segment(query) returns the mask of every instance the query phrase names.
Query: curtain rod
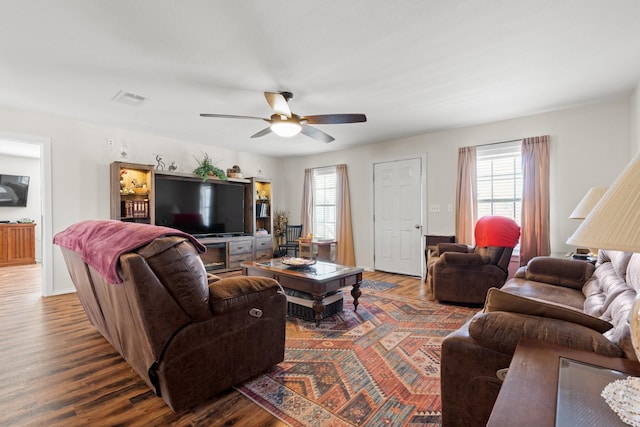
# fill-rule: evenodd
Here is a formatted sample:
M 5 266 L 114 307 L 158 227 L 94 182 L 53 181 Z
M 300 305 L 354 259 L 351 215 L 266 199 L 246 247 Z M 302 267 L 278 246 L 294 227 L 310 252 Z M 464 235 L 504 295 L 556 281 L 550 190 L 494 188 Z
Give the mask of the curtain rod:
M 333 168 L 337 168 L 338 166 L 343 164 L 346 165 L 346 163 L 340 163 L 332 165 L 321 166 L 306 168 L 304 169 L 318 169 Z
M 504 141 L 478 145 L 479 146 L 488 146 L 500 144 L 504 144 L 514 142 L 521 141 L 525 138 L 518 138 L 520 139 L 516 139 Z

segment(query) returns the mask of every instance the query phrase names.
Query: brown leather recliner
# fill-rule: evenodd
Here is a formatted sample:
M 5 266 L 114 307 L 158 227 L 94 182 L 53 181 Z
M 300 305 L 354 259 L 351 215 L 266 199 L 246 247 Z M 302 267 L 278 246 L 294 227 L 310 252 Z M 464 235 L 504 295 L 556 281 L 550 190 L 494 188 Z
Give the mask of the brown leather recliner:
M 486 298 L 487 292 L 491 287 L 501 287 L 505 282 L 508 276 L 508 269 L 513 249 L 517 244 L 520 233 L 520 228 L 515 222 L 508 218 L 496 216 L 485 216 L 476 223 L 475 231 L 476 245 L 473 249 L 464 244 L 454 243 L 438 243 L 437 252 L 428 260 L 428 275 L 427 279 L 434 299 L 439 301 L 466 304 L 482 304 Z
M 60 246 L 81 303 L 90 321 L 152 389 L 175 411 L 205 402 L 217 393 L 268 369 L 284 359 L 286 298 L 276 280 L 256 277 L 209 278 L 196 249 L 187 237 L 171 235 L 157 238 L 141 247 L 119 256 L 119 272 L 123 283 L 113 283 L 84 261 L 80 252 Z

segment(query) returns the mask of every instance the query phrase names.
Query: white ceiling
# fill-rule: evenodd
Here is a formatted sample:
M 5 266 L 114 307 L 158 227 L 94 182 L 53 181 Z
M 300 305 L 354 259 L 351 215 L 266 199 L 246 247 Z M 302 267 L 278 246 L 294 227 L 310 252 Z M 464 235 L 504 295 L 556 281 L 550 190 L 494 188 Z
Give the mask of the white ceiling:
M 631 92 L 640 79 L 640 1 L 632 0 L 403 0 L 295 1 L 133 0 L 0 0 L 0 104 L 35 111 L 46 112 L 110 126 L 277 156 L 310 154 L 553 110 Z M 272 135 L 257 139 L 248 138 L 267 124 L 253 120 L 201 118 L 198 113 L 219 113 L 268 117 L 271 113 L 262 92 L 292 90 L 291 108 L 296 114 L 366 113 L 368 123 L 317 126 L 337 139 L 327 145 L 300 135 L 288 140 Z M 148 97 L 141 106 L 135 107 L 114 102 L 112 98 L 122 90 Z

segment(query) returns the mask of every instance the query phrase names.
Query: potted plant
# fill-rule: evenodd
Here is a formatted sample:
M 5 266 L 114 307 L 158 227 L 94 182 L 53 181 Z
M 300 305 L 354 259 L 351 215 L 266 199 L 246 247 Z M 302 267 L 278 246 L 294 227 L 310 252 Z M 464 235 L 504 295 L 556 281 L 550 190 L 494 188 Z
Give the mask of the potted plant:
M 202 160 L 198 161 L 198 166 L 194 169 L 193 173 L 201 177 L 205 182 L 210 176 L 215 177 L 222 180 L 226 180 L 226 176 L 224 171 L 213 164 L 209 155 L 205 152 Z
M 280 245 L 284 243 L 285 234 L 286 228 L 288 221 L 288 217 L 289 213 L 286 211 L 276 209 L 274 219 L 274 235 L 276 239 L 276 244 Z

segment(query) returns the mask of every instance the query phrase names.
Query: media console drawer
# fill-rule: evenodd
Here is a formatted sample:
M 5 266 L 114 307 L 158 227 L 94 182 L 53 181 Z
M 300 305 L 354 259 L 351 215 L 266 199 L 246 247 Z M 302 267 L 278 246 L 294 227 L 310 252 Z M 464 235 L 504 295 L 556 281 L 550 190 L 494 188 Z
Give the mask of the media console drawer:
M 256 236 L 255 241 L 255 259 L 269 259 L 273 257 L 273 242 L 271 234 L 266 236 Z
M 228 242 L 229 248 L 229 256 L 240 254 L 251 253 L 253 252 L 253 245 L 254 241 L 252 237 L 251 239 L 241 240 L 233 240 Z
M 262 237 L 260 236 L 255 238 L 256 246 L 256 251 L 269 250 L 273 249 L 272 248 L 272 240 L 271 236 L 266 236 Z

